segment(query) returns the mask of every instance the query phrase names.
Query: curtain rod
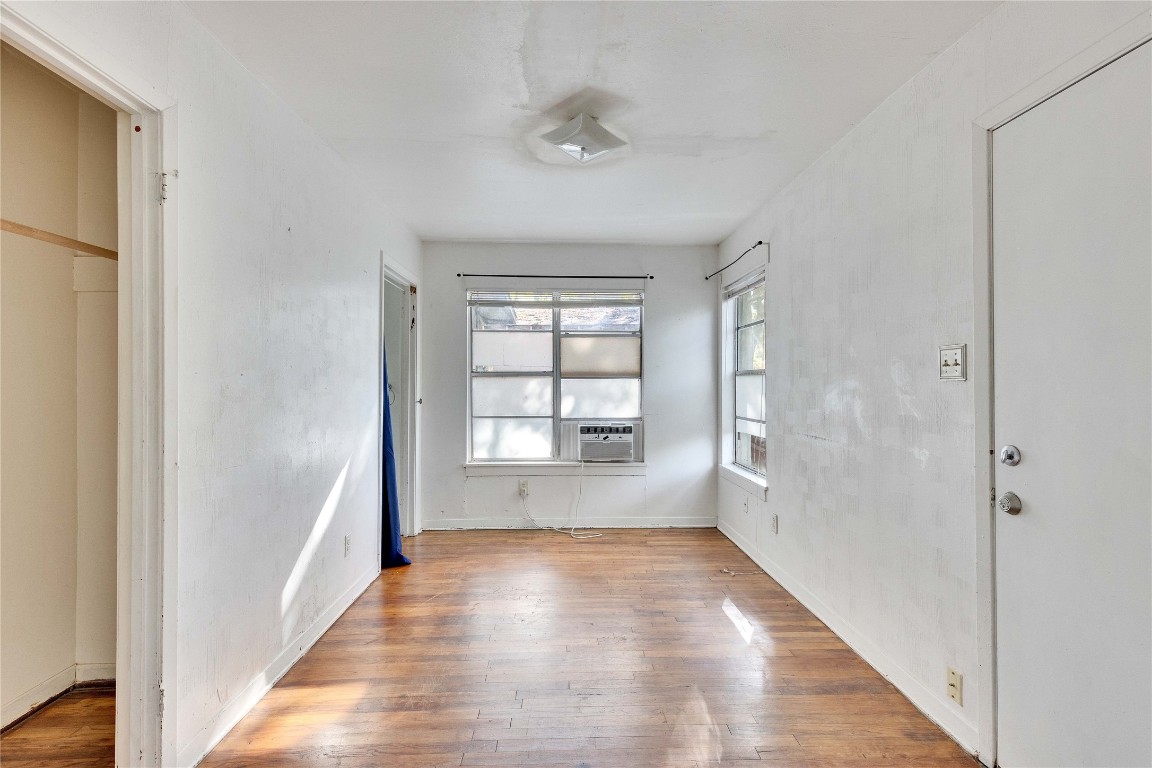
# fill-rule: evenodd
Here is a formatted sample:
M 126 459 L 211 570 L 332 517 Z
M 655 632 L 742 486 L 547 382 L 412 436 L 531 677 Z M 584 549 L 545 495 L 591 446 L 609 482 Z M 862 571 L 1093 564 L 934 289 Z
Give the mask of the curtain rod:
M 642 279 L 655 280 L 654 276 L 650 274 L 640 275 L 549 275 L 527 274 L 485 274 L 457 273 L 457 277 L 511 278 L 524 279 L 584 279 L 607 280 Z
M 763 240 L 758 241 L 730 263 L 712 273 L 704 278 L 706 282 L 708 280 L 732 266 L 750 252 L 761 245 L 763 245 Z

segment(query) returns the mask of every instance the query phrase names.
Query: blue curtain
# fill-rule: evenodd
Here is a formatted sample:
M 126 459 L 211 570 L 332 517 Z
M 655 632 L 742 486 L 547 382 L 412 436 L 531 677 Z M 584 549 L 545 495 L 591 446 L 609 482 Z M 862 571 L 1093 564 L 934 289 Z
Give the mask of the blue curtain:
M 401 553 L 401 541 L 399 519 L 399 509 L 394 446 L 389 401 L 389 383 L 386 351 L 386 347 L 382 356 L 384 397 L 383 408 L 383 428 L 384 458 L 383 465 L 384 479 L 381 569 L 408 565 L 412 562 Z

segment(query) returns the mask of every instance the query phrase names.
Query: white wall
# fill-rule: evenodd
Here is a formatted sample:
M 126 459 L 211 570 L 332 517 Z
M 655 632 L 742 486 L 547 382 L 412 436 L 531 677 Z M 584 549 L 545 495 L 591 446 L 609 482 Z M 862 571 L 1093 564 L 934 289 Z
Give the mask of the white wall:
M 0 722 L 7 723 L 77 681 L 114 677 L 115 627 L 116 263 L 103 259 L 76 256 L 68 249 L 5 233 L 0 257 L 3 385 L 0 409 L 0 467 L 3 477 L 0 523 L 3 551 L 0 621 L 3 642 Z M 115 113 L 6 48 L 3 54 L 3 218 L 110 248 L 116 248 L 116 174 Z M 92 287 L 75 264 L 98 262 L 108 294 L 75 293 Z M 103 312 L 91 301 L 104 302 Z
M 973 119 L 1149 7 L 1145 3 L 1006 3 L 902 88 L 721 245 L 721 263 L 760 239 L 772 242 L 767 277 L 768 502 L 751 500 L 749 513 L 744 513 L 745 492 L 721 479 L 719 491 L 720 528 L 970 749 L 980 743 L 976 624 L 976 500 L 974 496 L 974 409 L 972 383 L 940 382 L 937 371 L 937 346 L 973 340 Z M 965 675 L 964 708 L 946 698 L 946 668 L 950 665 Z M 770 514 L 779 514 L 780 534 L 770 531 Z
M 426 243 L 425 270 L 421 377 L 423 528 L 531 527 L 516 491 L 521 477 L 529 480 L 529 510 L 539 521 L 560 524 L 574 515 L 580 480 L 573 469 L 490 469 L 466 471 L 467 326 L 464 282 L 456 273 L 655 275 L 645 283 L 643 400 L 646 468 L 586 467 L 578 519 L 585 524 L 607 526 L 715 525 L 715 384 L 714 380 L 716 320 L 714 284 L 703 280 L 716 258 L 716 247 L 467 243 Z M 518 284 L 549 288 L 547 281 L 535 280 Z M 614 283 L 599 282 L 586 284 L 601 288 Z
M 111 75 L 149 95 L 162 94 L 176 101 L 178 187 L 178 509 L 177 607 L 176 679 L 166 681 L 166 712 L 173 712 L 179 752 L 168 764 L 191 765 L 234 724 L 376 574 L 379 464 L 379 254 L 416 279 L 420 271 L 418 242 L 406 228 L 391 220 L 349 167 L 306 125 L 223 50 L 180 3 L 13 3 L 13 8 Z M 351 535 L 351 554 L 344 556 L 343 536 Z
M 76 614 L 76 672 L 78 681 L 115 678 L 116 641 L 117 487 L 117 263 L 103 258 L 79 256 L 73 260 L 73 286 L 76 310 L 76 463 L 77 467 Z M 110 219 L 115 222 L 115 194 Z M 116 114 L 110 112 L 114 130 Z M 103 245 L 107 240 L 87 241 Z

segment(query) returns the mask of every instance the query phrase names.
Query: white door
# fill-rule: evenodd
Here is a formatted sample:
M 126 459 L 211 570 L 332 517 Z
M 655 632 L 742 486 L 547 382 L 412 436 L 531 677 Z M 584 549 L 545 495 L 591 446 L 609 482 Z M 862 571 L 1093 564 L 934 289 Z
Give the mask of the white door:
M 408 431 L 409 371 L 410 347 L 408 311 L 409 289 L 385 278 L 383 292 L 383 333 L 389 381 L 385 394 L 391 419 L 396 467 L 397 493 L 400 506 L 399 517 L 402 535 L 410 535 L 410 465 Z
M 995 494 L 1016 493 L 1022 505 L 1018 514 L 995 511 L 998 759 L 1001 766 L 1152 766 L 1152 326 L 1152 57 L 1147 43 L 993 132 L 993 271 Z M 1001 447 L 1011 444 L 1019 448 L 1019 463 L 1012 467 L 998 460 Z

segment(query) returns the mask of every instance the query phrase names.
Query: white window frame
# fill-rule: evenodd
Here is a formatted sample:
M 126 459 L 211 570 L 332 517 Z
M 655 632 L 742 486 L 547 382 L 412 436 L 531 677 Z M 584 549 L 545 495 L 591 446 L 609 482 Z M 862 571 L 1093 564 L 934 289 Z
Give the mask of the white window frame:
M 766 270 L 761 267 L 722 287 L 720 295 L 721 317 L 720 424 L 720 467 L 724 476 L 742 486 L 750 492 L 761 493 L 767 489 L 766 467 L 759 470 L 738 464 L 736 460 L 736 432 L 735 393 L 737 376 L 759 376 L 764 378 L 764 409 L 766 417 L 767 384 L 764 370 L 737 373 L 738 349 L 738 332 L 737 301 L 739 296 L 761 285 L 766 285 Z M 767 329 L 767 317 L 762 321 Z
M 635 425 L 636 459 L 631 462 L 613 462 L 618 465 L 643 465 L 644 339 L 645 333 L 644 292 L 640 290 L 536 289 L 484 289 L 466 292 L 467 405 L 466 466 L 491 466 L 521 464 L 565 465 L 578 461 L 577 457 L 565 457 L 562 436 L 565 426 L 579 423 L 604 424 L 626 423 Z M 475 458 L 473 454 L 473 382 L 475 377 L 548 376 L 552 379 L 552 437 L 551 456 L 534 458 Z M 636 378 L 639 390 L 637 415 L 633 417 L 567 417 L 561 415 L 561 384 L 563 379 L 600 378 L 561 375 L 561 336 L 611 336 L 634 337 L 640 341 L 640 371 L 638 377 L 619 376 L 623 379 Z M 551 294 L 551 301 L 521 302 L 522 306 L 549 308 L 552 312 L 552 371 L 536 373 L 493 372 L 489 373 L 473 371 L 473 341 L 472 306 L 512 306 L 516 301 L 486 300 L 473 298 L 475 294 L 493 294 L 497 293 Z M 561 309 L 603 306 L 635 306 L 640 308 L 640 329 L 633 333 L 582 331 L 565 333 L 561 331 L 560 315 Z M 619 298 L 624 294 L 633 294 L 635 298 Z

